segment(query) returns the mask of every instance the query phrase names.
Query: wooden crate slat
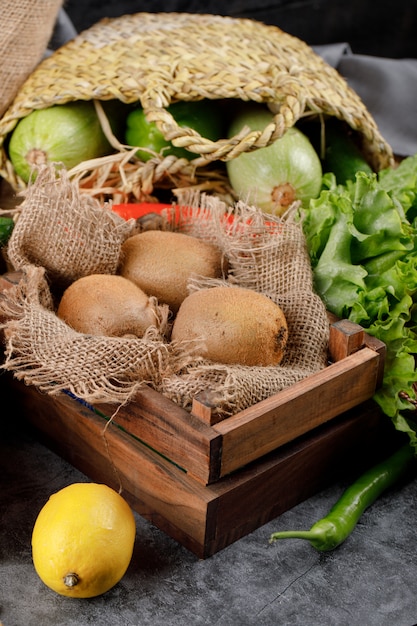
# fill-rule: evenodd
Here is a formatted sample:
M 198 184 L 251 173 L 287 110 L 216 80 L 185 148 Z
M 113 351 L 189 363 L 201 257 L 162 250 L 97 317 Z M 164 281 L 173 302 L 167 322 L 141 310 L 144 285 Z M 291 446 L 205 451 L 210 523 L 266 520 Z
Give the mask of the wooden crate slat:
M 335 363 L 298 383 L 214 426 L 223 437 L 221 475 L 223 476 L 232 471 L 311 430 L 372 397 L 375 391 L 379 362 L 378 356 L 372 349 L 364 348 L 343 360 Z
M 118 410 L 114 418 L 115 423 L 119 425 L 169 459 L 197 477 L 205 484 L 209 483 L 217 478 L 220 472 L 221 452 L 221 436 L 203 422 L 151 388 L 147 387 L 137 393 L 134 399 L 126 406 Z M 96 404 L 95 408 L 108 417 L 114 413 L 117 407 L 109 404 Z

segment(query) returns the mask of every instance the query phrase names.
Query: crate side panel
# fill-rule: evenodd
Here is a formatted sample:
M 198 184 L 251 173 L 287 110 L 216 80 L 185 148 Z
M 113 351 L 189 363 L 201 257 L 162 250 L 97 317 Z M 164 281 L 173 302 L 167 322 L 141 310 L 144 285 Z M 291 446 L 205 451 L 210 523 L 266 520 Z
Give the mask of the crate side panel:
M 308 432 L 374 396 L 379 368 L 379 355 L 369 348 L 363 349 L 271 397 L 214 426 L 223 437 L 221 476 L 223 476 L 270 452 Z
M 219 476 L 222 437 L 211 428 L 161 394 L 148 387 L 144 387 L 130 403 L 119 408 L 110 404 L 96 404 L 94 408 L 108 417 L 112 417 L 113 421 L 134 436 L 206 484 L 214 477 Z

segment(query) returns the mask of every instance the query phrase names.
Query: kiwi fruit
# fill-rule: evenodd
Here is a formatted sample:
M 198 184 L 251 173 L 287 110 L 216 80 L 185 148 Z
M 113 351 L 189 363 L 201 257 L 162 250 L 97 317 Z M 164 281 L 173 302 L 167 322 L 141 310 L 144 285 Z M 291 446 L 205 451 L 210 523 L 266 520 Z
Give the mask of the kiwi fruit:
M 155 296 L 159 302 L 167 304 L 174 314 L 178 311 L 179 307 L 188 294 L 188 284 L 192 275 L 200 276 L 208 278 L 218 278 L 223 276 L 228 264 L 222 252 L 217 246 L 193 236 L 182 233 L 170 231 L 150 230 L 130 236 L 122 245 L 118 273 L 134 283 L 150 296 Z
M 185 298 L 178 311 L 172 327 L 171 340 L 178 343 L 182 342 L 186 350 L 188 341 L 190 351 L 209 360 L 225 364 L 238 364 L 250 366 L 269 366 L 278 365 L 284 357 L 288 336 L 288 327 L 286 318 L 281 308 L 265 295 L 249 289 L 231 286 L 218 286 L 197 290 Z
M 57 309 L 57 316 L 64 321 L 76 331 L 87 334 L 120 337 L 130 335 L 141 337 L 151 325 L 158 326 L 158 314 L 156 302 L 152 301 L 138 286 L 122 276 L 105 274 L 93 274 L 77 279 L 63 293 Z

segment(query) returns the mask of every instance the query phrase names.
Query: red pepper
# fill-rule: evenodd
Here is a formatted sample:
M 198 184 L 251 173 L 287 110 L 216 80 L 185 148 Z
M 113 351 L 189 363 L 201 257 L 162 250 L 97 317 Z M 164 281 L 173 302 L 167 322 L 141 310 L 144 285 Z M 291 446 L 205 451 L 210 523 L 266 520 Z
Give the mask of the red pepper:
M 139 202 L 141 203 L 125 203 L 112 205 L 112 210 L 118 214 L 118 215 L 127 220 L 132 218 L 137 219 L 142 217 L 150 213 L 160 213 L 164 210 L 169 209 L 176 212 L 172 216 L 178 217 L 180 208 L 179 205 L 164 203 Z M 227 222 L 232 223 L 233 219 L 233 215 L 227 215 Z
M 120 216 L 126 220 L 131 219 L 138 219 L 150 213 L 160 213 L 166 209 L 175 210 L 175 213 L 170 216 L 172 217 L 178 218 L 180 207 L 179 205 L 164 203 L 138 202 L 140 203 L 124 203 L 112 205 L 112 210 L 116 212 Z M 228 214 L 226 218 L 227 223 L 232 224 L 234 219 L 233 214 Z M 274 226 L 280 231 L 282 226 L 279 224 Z M 272 223 L 266 222 L 266 225 L 272 225 Z
M 147 214 L 152 213 L 161 213 L 162 210 L 171 208 L 173 206 L 170 204 L 160 203 L 140 202 L 142 203 L 128 203 L 116 204 L 112 205 L 112 210 L 123 218 L 127 220 L 132 218 L 137 219 Z

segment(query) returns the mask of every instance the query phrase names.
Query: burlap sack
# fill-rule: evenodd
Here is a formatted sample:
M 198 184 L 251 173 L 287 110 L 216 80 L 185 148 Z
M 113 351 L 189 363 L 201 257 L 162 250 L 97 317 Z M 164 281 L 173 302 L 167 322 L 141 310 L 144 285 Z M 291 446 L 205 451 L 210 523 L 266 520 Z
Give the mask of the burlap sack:
M 96 199 L 80 192 L 77 186 L 69 182 L 66 170 L 59 170 L 58 177 L 54 167 L 45 166 L 39 168 L 37 177 L 27 193 L 26 197 L 15 212 L 19 214 L 7 250 L 8 262 L 17 270 L 21 270 L 24 266 L 32 264 L 42 267 L 46 270 L 49 280 L 58 287 L 63 287 L 83 276 L 95 273 L 116 273 L 122 243 L 132 232 L 135 225 L 134 220 L 125 221 L 109 208 L 103 208 Z
M 296 219 L 295 208 L 282 218 L 269 217 L 256 208 L 240 202 L 232 209 L 215 197 L 195 193 L 184 194 L 182 204 L 166 211 L 166 227 L 214 242 L 229 259 L 229 273 L 225 281 L 213 281 L 233 288 L 238 285 L 265 293 L 283 308 L 289 327 L 289 340 L 284 361 L 278 367 L 256 367 L 226 366 L 206 361 L 189 353 L 184 345 L 174 345 L 169 338 L 169 323 L 152 328 L 144 339 L 96 337 L 75 332 L 55 315 L 54 297 L 46 298 L 48 288 L 90 271 L 92 258 L 110 258 L 109 265 L 101 270 L 116 273 L 115 257 L 120 253 L 121 241 L 132 232 L 132 223 L 121 224 L 117 216 L 109 216 L 110 209 L 88 203 L 62 170 L 57 177 L 46 167 L 27 191 L 18 222 L 10 240 L 8 254 L 12 268 L 23 271 L 23 278 L 19 285 L 7 291 L 0 301 L 0 315 L 7 320 L 3 325 L 6 339 L 4 369 L 12 371 L 16 377 L 52 395 L 67 390 L 87 401 L 125 402 L 131 400 L 140 385 L 149 385 L 186 409 L 190 409 L 194 395 L 203 391 L 216 401 L 215 413 L 225 416 L 250 406 L 326 366 L 329 326 L 325 306 L 313 290 L 311 267 L 300 223 Z M 212 285 L 195 276 L 190 281 L 189 289 L 208 288 Z M 31 243 L 45 238 L 48 229 L 48 244 L 38 249 Z M 107 237 L 109 220 L 114 231 Z M 103 220 L 96 219 L 101 210 Z
M 64 0 L 2 0 L 0 15 L 0 82 L 1 86 L 0 95 L 0 117 L 13 100 L 21 86 L 42 59 L 52 34 L 57 16 Z

